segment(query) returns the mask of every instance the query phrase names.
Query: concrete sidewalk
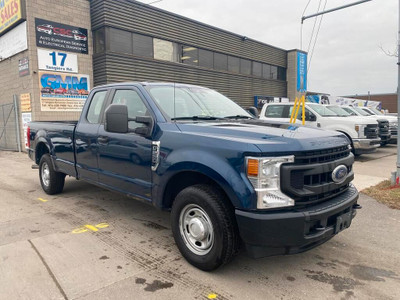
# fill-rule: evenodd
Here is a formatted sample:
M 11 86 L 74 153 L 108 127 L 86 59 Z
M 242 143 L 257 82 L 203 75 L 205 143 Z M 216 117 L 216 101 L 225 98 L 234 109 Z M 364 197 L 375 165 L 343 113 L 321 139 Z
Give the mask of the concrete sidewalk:
M 356 158 L 353 168 L 355 174 L 355 178 L 353 183 L 357 188 L 360 191 L 366 188 L 377 184 L 385 180 L 390 179 L 391 172 L 396 170 L 397 150 L 397 145 L 387 145 L 387 146 L 378 148 L 378 150 L 371 154 L 366 154 Z

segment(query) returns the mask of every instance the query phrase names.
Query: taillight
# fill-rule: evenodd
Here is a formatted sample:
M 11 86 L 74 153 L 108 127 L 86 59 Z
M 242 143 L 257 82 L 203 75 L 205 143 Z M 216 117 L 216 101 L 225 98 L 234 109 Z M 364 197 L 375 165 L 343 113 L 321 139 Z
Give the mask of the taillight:
M 28 125 L 27 130 L 27 142 L 26 147 L 29 148 L 30 148 L 30 128 Z

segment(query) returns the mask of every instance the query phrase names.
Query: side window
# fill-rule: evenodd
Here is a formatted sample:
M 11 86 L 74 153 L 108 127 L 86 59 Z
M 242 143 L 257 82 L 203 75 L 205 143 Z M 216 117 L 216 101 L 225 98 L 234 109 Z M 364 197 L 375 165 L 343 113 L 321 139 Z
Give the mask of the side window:
M 125 104 L 128 108 L 128 118 L 134 118 L 138 116 L 142 116 L 149 115 L 148 111 L 145 105 L 139 95 L 135 90 L 117 90 L 113 98 L 112 103 L 115 104 Z M 133 122 L 129 122 L 129 127 L 131 130 L 144 125 L 131 121 Z
M 268 105 L 266 109 L 265 116 L 269 118 L 284 118 L 283 113 L 285 106 L 283 105 Z
M 308 108 L 305 108 L 305 118 L 306 120 L 310 117 L 308 116 L 314 115 Z M 298 120 L 302 120 L 302 107 L 300 107 L 298 112 L 297 117 Z M 289 110 L 289 119 L 291 115 L 292 114 L 293 106 L 291 106 Z
M 98 91 L 100 92 L 96 92 L 92 98 L 88 111 L 87 115 L 87 119 L 89 123 L 95 124 L 99 123 L 101 110 L 104 102 L 107 91 Z

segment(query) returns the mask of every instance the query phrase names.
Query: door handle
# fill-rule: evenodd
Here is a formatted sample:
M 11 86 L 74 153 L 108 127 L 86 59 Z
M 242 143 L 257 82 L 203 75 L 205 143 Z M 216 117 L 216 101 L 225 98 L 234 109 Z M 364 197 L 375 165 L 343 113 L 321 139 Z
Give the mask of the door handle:
M 99 136 L 97 139 L 98 143 L 101 144 L 108 144 L 109 140 L 109 137 L 105 136 Z

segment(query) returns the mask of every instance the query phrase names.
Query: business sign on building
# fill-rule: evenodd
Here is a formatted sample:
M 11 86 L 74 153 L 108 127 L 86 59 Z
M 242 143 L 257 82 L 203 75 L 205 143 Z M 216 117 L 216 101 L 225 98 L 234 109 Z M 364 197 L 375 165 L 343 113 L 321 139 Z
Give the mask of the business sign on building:
M 30 93 L 20 94 L 20 108 L 21 112 L 31 112 L 31 98 Z
M 74 73 L 78 73 L 78 64 L 77 55 L 69 53 L 57 51 L 38 49 L 38 59 L 39 69 L 42 70 L 56 71 Z
M 25 58 L 20 59 L 18 65 L 19 73 L 19 77 L 21 77 L 29 75 L 29 61 L 28 57 L 23 57 Z
M 27 35 L 26 22 L 22 23 L 10 31 L 0 37 L 0 60 L 3 60 L 27 49 L 28 49 L 27 40 Z
M 282 97 L 264 96 L 254 96 L 255 103 L 255 107 L 259 109 L 262 109 L 263 105 L 267 103 L 287 103 L 289 102 L 289 98 Z
M 307 54 L 302 52 L 297 52 L 297 91 L 300 92 L 306 92 L 307 90 Z
M 22 5 L 23 1 L 19 0 L 0 0 L 0 36 L 21 22 L 25 19 L 24 14 L 24 9 Z
M 36 43 L 38 47 L 54 49 L 64 51 L 88 54 L 88 33 L 87 29 L 63 24 L 41 19 L 35 18 Z
M 47 71 L 39 71 L 40 102 L 42 111 L 81 111 L 89 93 L 90 88 L 89 83 L 90 85 L 89 75 L 64 73 Z
M 27 133 L 28 123 L 32 121 L 32 116 L 31 112 L 25 112 L 21 114 L 21 116 L 22 122 L 24 135 L 25 147 L 26 149 L 30 148 L 28 146 Z

